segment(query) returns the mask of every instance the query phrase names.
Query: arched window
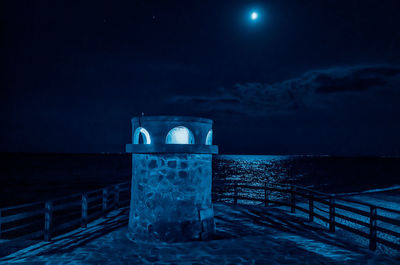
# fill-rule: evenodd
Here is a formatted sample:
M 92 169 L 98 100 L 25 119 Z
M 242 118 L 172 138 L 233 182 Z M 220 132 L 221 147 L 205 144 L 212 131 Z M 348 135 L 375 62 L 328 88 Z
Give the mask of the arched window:
M 205 144 L 208 145 L 212 145 L 213 131 L 211 128 L 207 134 L 206 139 L 206 140 Z
M 194 137 L 191 131 L 187 128 L 183 126 L 179 126 L 170 130 L 166 138 L 166 144 L 194 144 Z
M 151 144 L 151 140 L 150 135 L 147 130 L 141 127 L 139 127 L 135 130 L 133 140 L 134 145 L 135 144 Z

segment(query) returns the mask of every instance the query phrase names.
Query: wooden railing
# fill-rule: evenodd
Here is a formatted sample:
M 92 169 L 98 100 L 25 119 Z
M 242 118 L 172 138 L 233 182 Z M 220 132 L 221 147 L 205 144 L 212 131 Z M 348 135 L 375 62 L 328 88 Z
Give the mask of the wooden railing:
M 24 238 L 29 239 L 42 238 L 48 242 L 53 236 L 61 234 L 79 227 L 86 228 L 88 223 L 104 215 L 111 210 L 117 208 L 129 205 L 130 197 L 130 183 L 126 182 L 100 189 L 45 201 L 31 203 L 4 208 L 0 208 L 0 238 Z
M 317 218 L 327 225 L 330 232 L 335 232 L 336 227 L 343 229 L 369 240 L 369 249 L 375 250 L 378 243 L 400 251 L 400 211 L 366 203 L 356 200 L 336 196 L 293 185 L 284 185 L 276 183 L 265 183 L 261 186 L 243 185 L 226 185 L 213 187 L 213 201 L 227 201 L 237 205 L 243 201 L 250 201 L 268 206 L 272 204 L 288 206 L 293 214 L 298 210 L 307 214 L 310 222 Z M 88 192 L 72 195 L 51 200 L 20 205 L 0 209 L 0 238 L 42 238 L 48 241 L 54 236 L 61 234 L 79 227 L 86 228 L 88 223 L 104 215 L 112 209 L 129 205 L 130 197 L 130 183 L 127 182 Z M 395 239 L 388 241 L 387 237 Z
M 308 220 L 312 222 L 316 218 L 320 220 L 327 225 L 330 232 L 335 232 L 336 227 L 343 229 L 369 240 L 369 249 L 376 250 L 377 244 L 378 243 L 390 248 L 400 251 L 400 211 L 367 203 L 352 199 L 345 198 L 312 190 L 294 185 L 284 185 L 276 183 L 266 183 L 262 186 L 242 185 L 234 184 L 217 187 L 213 192 L 214 201 L 223 201 L 238 204 L 239 201 L 251 201 L 257 203 L 261 203 L 266 206 L 271 204 L 288 206 L 293 214 L 298 210 L 308 214 Z

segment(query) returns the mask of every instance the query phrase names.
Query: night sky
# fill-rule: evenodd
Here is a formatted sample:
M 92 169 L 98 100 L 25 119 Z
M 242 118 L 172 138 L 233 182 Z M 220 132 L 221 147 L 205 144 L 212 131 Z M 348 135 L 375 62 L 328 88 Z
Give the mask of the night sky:
M 130 142 L 130 118 L 141 114 L 150 115 L 189 115 L 214 118 L 214 143 L 220 145 L 220 153 L 277 154 L 386 155 L 400 155 L 400 1 L 371 0 L 318 0 L 224 1 L 151 1 L 62 1 L 2 0 L 0 8 L 0 65 L 1 69 L 0 94 L 0 151 L 17 152 L 124 152 L 124 145 Z M 253 21 L 250 15 L 254 11 L 258 12 L 259 18 Z

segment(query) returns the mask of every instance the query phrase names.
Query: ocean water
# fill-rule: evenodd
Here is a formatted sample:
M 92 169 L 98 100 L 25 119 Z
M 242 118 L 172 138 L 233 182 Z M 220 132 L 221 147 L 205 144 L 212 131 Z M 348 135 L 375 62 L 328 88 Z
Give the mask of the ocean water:
M 388 187 L 400 184 L 400 158 L 374 157 L 342 157 L 320 156 L 288 156 L 218 155 L 213 157 L 213 189 L 228 184 L 237 183 L 241 184 L 262 185 L 266 182 L 291 183 L 327 192 L 349 192 Z M 60 154 L 38 153 L 0 153 L 0 207 L 48 199 L 100 188 L 131 180 L 131 158 L 129 154 Z
M 263 156 L 257 155 L 253 156 L 249 155 L 220 155 L 213 158 L 213 183 L 220 184 L 232 182 L 243 184 L 247 184 L 260 185 L 265 182 L 269 183 L 273 182 L 289 184 L 294 184 L 321 191 L 333 193 L 354 192 L 370 189 L 384 188 L 400 184 L 400 158 L 388 157 L 345 157 L 323 156 Z

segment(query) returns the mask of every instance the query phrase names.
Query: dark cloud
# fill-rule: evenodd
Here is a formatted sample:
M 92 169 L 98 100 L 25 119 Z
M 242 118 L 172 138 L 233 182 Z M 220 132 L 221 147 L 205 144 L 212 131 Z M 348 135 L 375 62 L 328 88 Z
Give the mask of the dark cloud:
M 220 88 L 213 95 L 191 96 L 175 96 L 169 99 L 172 103 L 194 106 L 200 110 L 206 111 L 239 113 L 245 115 L 268 116 L 278 114 L 287 114 L 305 111 L 325 111 L 329 110 L 334 111 L 347 109 L 356 103 L 361 108 L 372 108 L 384 105 L 392 106 L 395 98 L 400 99 L 400 66 L 394 65 L 359 65 L 348 67 L 334 67 L 326 69 L 308 71 L 299 77 L 272 84 L 254 83 L 236 84 L 231 89 Z
M 189 95 L 181 95 L 168 98 L 171 105 L 192 111 L 201 116 L 212 117 L 215 121 L 216 141 L 223 146 L 223 152 L 238 150 L 251 153 L 329 154 L 340 155 L 400 155 L 400 144 L 398 136 L 400 132 L 398 120 L 400 113 L 400 65 L 371 65 L 339 66 L 308 71 L 297 77 L 270 84 L 258 82 L 236 84 L 231 87 L 217 89 L 212 93 L 195 96 Z

